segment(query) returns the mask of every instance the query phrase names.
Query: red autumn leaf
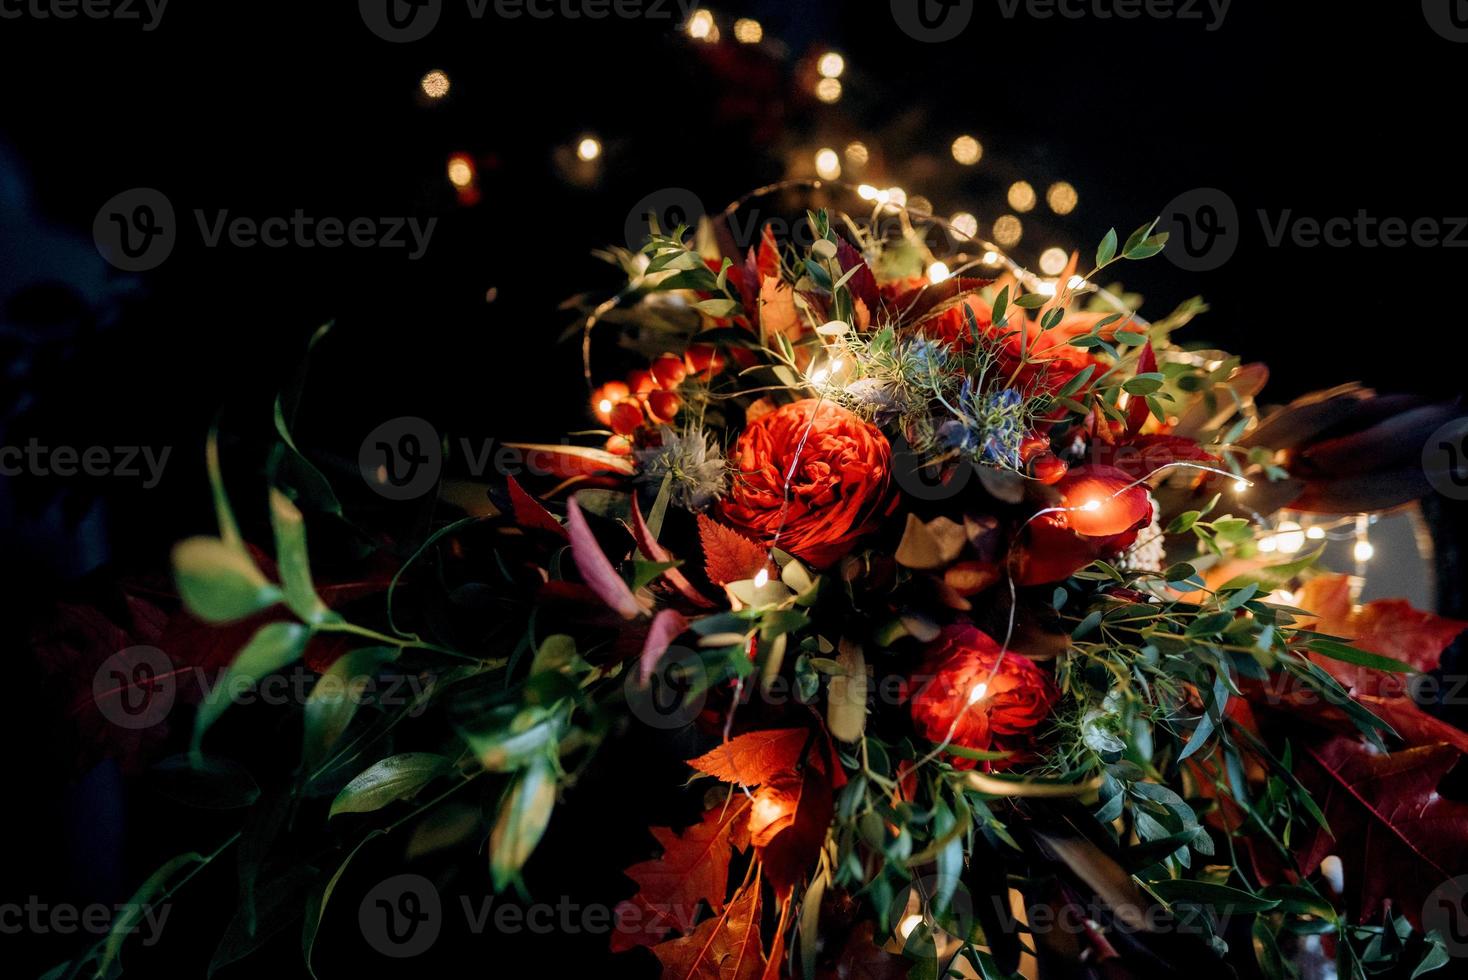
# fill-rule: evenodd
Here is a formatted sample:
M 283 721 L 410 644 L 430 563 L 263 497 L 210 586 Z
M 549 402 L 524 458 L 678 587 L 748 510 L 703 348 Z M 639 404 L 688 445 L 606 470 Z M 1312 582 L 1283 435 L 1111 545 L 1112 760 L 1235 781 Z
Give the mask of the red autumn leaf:
M 722 913 L 703 922 L 691 935 L 654 946 L 650 949 L 662 963 L 662 980 L 758 980 L 765 968 L 759 929 L 761 910 L 761 890 L 759 880 L 753 880 L 741 891 Z
M 1128 414 L 1127 429 L 1128 434 L 1134 437 L 1139 434 L 1150 412 L 1146 397 L 1131 394 L 1127 410 Z M 1156 372 L 1158 365 L 1152 344 L 1148 342 L 1142 350 L 1136 369 L 1138 375 Z
M 679 836 L 669 828 L 655 827 L 649 829 L 664 850 L 662 857 L 633 865 L 623 872 L 640 886 L 637 894 L 617 906 L 611 945 L 613 953 L 658 942 L 671 931 L 690 932 L 700 902 L 706 902 L 715 912 L 724 908 L 731 851 L 742 832 L 749 810 L 748 798 L 740 794 L 725 807 L 711 808 L 702 821 Z
M 573 560 L 585 583 L 610 607 L 625 619 L 634 619 L 646 613 L 646 607 L 632 592 L 625 581 L 619 576 L 592 533 L 575 499 L 570 497 L 567 506 L 568 528 Z
M 1424 672 L 1437 668 L 1443 651 L 1468 624 L 1414 609 L 1404 600 L 1377 600 L 1356 608 L 1352 603 L 1349 578 L 1343 575 L 1326 575 L 1310 580 L 1300 591 L 1295 604 L 1319 616 L 1314 622 L 1305 624 L 1315 631 L 1341 637 L 1360 649 L 1403 661 Z M 1361 694 L 1407 694 L 1399 676 L 1317 655 L 1313 658 L 1348 689 Z
M 661 545 L 652 534 L 643 517 L 635 493 L 631 500 L 632 532 L 636 543 L 640 551 L 651 561 L 662 563 L 669 563 L 676 560 L 673 554 Z M 662 573 L 662 577 L 686 599 L 695 605 L 704 608 L 711 608 L 716 604 L 698 592 L 678 568 L 670 568 Z
M 748 732 L 729 740 L 703 755 L 689 761 L 689 766 L 726 782 L 752 786 L 762 784 L 781 774 L 793 774 L 802 752 L 811 739 L 810 731 L 801 727 Z
M 772 224 L 767 224 L 763 227 L 757 255 L 755 261 L 758 278 L 754 281 L 757 284 L 767 278 L 780 276 L 780 262 L 777 244 Z
M 880 298 L 875 277 L 861 252 L 842 236 L 837 242 L 837 260 L 844 276 L 853 269 L 858 269 L 847 281 L 847 287 L 855 300 L 865 305 L 868 311 L 875 311 L 879 308 Z
M 700 538 L 704 553 L 706 571 L 711 583 L 721 586 L 733 582 L 751 579 L 768 564 L 768 556 L 764 547 L 700 513 L 698 520 Z
M 538 500 L 525 490 L 513 476 L 506 476 L 514 519 L 519 525 L 549 532 L 563 539 L 568 539 L 568 532 Z
M 1335 837 L 1322 829 L 1299 847 L 1299 862 L 1304 873 L 1313 874 L 1327 855 L 1335 854 L 1342 860 L 1348 892 L 1358 898 L 1352 909 L 1364 922 L 1373 918 L 1386 900 L 1420 928 L 1419 913 L 1429 892 L 1468 867 L 1468 805 L 1439 796 L 1438 784 L 1463 756 L 1456 748 L 1439 743 L 1382 755 L 1353 737 L 1341 736 L 1307 751 L 1301 777 L 1318 802 Z
M 527 469 L 542 471 L 564 479 L 610 474 L 629 477 L 635 473 L 635 462 L 629 457 L 621 456 L 599 449 L 569 445 L 506 443 L 507 447 L 522 451 Z
M 655 616 L 649 630 L 639 661 L 639 678 L 642 684 L 646 684 L 672 641 L 688 628 L 688 622 L 682 614 L 673 609 L 664 609 Z
M 825 842 L 833 814 L 834 804 L 830 782 L 822 769 L 815 765 L 806 765 L 798 791 L 798 798 L 788 803 L 794 807 L 794 819 L 787 828 L 775 834 L 760 853 L 764 868 L 777 897 L 784 900 L 812 869 Z

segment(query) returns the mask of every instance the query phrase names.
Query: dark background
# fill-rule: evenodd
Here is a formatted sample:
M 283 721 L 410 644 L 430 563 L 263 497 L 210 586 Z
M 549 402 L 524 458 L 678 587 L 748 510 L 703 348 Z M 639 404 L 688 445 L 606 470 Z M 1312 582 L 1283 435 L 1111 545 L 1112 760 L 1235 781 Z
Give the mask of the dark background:
M 419 414 L 455 436 L 552 440 L 586 423 L 577 348 L 555 342 L 573 316 L 557 307 L 574 293 L 614 289 L 617 276 L 589 252 L 621 238 L 628 212 L 650 191 L 686 186 L 712 210 L 756 186 L 808 168 L 815 149 L 860 139 L 874 150 L 865 181 L 931 197 L 939 212 L 973 211 L 986 235 L 1013 180 L 1074 183 L 1081 204 L 1067 217 L 1032 211 L 1015 258 L 1030 263 L 1050 244 L 1090 251 L 1111 225 L 1126 233 L 1190 188 L 1220 187 L 1244 214 L 1237 255 L 1211 274 L 1187 273 L 1162 258 L 1123 270 L 1154 316 L 1199 293 L 1213 308 L 1180 339 L 1207 340 L 1273 367 L 1272 401 L 1350 379 L 1401 392 L 1461 393 L 1463 253 L 1449 248 L 1269 248 L 1254 212 L 1415 218 L 1467 215 L 1458 111 L 1468 50 L 1435 34 L 1415 2 L 1349 7 L 1236 1 L 1219 31 L 1196 21 L 1002 18 L 997 2 L 981 2 L 965 35 L 947 44 L 920 44 L 897 30 L 885 3 L 721 3 L 722 44 L 697 44 L 665 20 L 472 20 L 452 1 L 429 39 L 392 45 L 368 32 L 353 5 L 175 3 L 152 33 L 131 22 L 0 19 L 0 434 L 5 444 L 172 447 L 163 483 L 149 490 L 123 478 L 60 480 L 28 476 L 0 482 L 0 539 L 11 655 L 40 609 L 102 577 L 163 569 L 171 542 L 212 526 L 200 447 L 216 414 L 241 454 L 269 427 L 269 403 L 319 324 L 337 321 L 316 365 L 302 423 L 309 441 L 349 473 L 361 437 L 385 418 Z M 34 668 L 16 667 L 5 711 L 12 801 L 27 827 L 3 863 L 14 891 L 69 902 L 122 901 L 156 858 L 215 839 L 176 818 L 131 810 L 111 765 L 80 773 L 44 733 L 55 729 Z M 427 256 L 413 263 L 400 250 L 203 247 L 193 209 L 263 218 L 274 215 L 438 217 Z M 554 829 L 544 880 L 580 874 L 589 900 L 616 901 L 628 887 L 615 870 L 646 854 L 648 813 L 573 807 Z M 138 186 L 161 189 L 180 214 L 180 244 L 157 270 L 130 276 L 106 266 L 91 243 L 94 216 L 113 194 Z M 583 790 L 658 806 L 652 788 L 668 776 L 625 746 L 608 785 Z M 812 58 L 829 47 L 846 56 L 845 97 L 830 107 L 811 97 Z M 468 153 L 477 163 L 479 201 L 462 203 L 444 176 L 451 153 Z M 225 877 L 205 889 L 198 929 L 217 931 L 233 896 Z M 605 146 L 588 182 L 563 162 L 587 131 Z M 589 965 L 602 937 L 525 943 Z M 756 15 L 772 45 L 759 51 L 732 43 L 733 16 Z M 957 167 L 947 149 L 960 132 L 978 136 L 986 152 L 978 167 Z M 426 104 L 418 80 L 437 67 L 453 81 L 447 99 Z M 64 957 L 68 941 L 46 937 L 38 961 Z M 278 958 L 289 972 L 300 959 L 287 941 Z

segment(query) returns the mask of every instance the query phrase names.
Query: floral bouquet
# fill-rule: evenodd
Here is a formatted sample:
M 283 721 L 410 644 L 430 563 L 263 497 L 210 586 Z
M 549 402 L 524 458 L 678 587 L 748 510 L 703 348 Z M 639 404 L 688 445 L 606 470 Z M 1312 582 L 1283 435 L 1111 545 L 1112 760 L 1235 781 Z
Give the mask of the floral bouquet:
M 723 220 L 651 234 L 643 249 L 604 252 L 627 276 L 618 295 L 581 311 L 592 431 L 561 445 L 514 444 L 519 468 L 457 504 L 460 516 L 404 535 L 362 529 L 291 431 L 293 397 L 276 413 L 280 443 L 268 466 L 274 557 L 246 544 L 226 492 L 214 439 L 208 455 L 220 533 L 182 542 L 173 553 L 178 591 L 192 616 L 236 630 L 226 677 L 246 687 L 303 662 L 315 684 L 303 707 L 290 822 L 244 819 L 237 844 L 255 853 L 319 843 L 301 881 L 252 883 L 215 960 L 233 963 L 264 942 L 262 894 L 303 923 L 306 962 L 333 906 L 341 877 L 367 844 L 403 859 L 429 826 L 468 862 L 485 853 L 493 889 L 524 891 L 522 868 L 604 745 L 639 724 L 665 733 L 703 813 L 691 826 L 651 827 L 643 862 L 631 865 L 609 942 L 629 963 L 669 977 L 1309 976 L 1331 957 L 1340 976 L 1418 976 L 1449 962 L 1438 904 L 1459 902 L 1468 855 L 1468 805 L 1439 792 L 1468 737 L 1419 708 L 1405 686 L 1465 627 L 1393 602 L 1354 606 L 1353 580 L 1315 568 L 1326 527 L 1422 496 L 1421 441 L 1459 411 L 1345 386 L 1262 414 L 1263 367 L 1175 339 L 1205 307 L 1195 300 L 1155 323 L 1136 313 L 1137 297 L 1098 285 L 1115 267 L 1159 254 L 1166 238 L 1147 225 L 1048 278 L 1017 267 L 996 247 L 882 200 L 868 217 L 815 209 L 781 242 L 771 226 L 740 255 Z M 209 754 L 211 728 L 231 722 L 224 682 L 198 704 L 190 752 L 174 766 L 215 782 L 239 779 L 238 767 Z M 339 543 L 344 525 L 357 532 L 356 566 L 382 570 L 377 589 L 315 580 L 342 559 L 306 551 L 307 514 Z M 147 882 L 140 902 L 171 894 L 216 853 L 184 855 Z M 389 673 L 418 680 L 408 701 L 349 696 Z M 116 973 L 121 943 L 106 942 L 69 969 Z M 614 328 L 627 375 L 613 380 L 592 362 Z M 391 458 L 363 471 L 369 483 L 395 480 Z M 1316 523 L 1276 520 L 1284 506 Z M 469 818 L 435 823 L 446 806 Z

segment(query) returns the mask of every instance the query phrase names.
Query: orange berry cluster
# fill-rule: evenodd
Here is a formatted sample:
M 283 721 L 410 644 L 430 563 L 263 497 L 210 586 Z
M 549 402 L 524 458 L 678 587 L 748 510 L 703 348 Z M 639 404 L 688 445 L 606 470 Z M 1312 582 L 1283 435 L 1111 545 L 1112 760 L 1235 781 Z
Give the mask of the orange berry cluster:
M 690 375 L 708 379 L 724 369 L 724 356 L 713 345 L 699 344 L 691 346 L 683 358 L 669 352 L 656 358 L 648 368 L 631 371 L 625 381 L 613 381 L 603 384 L 592 393 L 591 404 L 592 412 L 599 421 L 611 428 L 614 434 L 607 441 L 606 450 L 623 455 L 631 452 L 635 436 L 645 427 L 672 423 L 684 403 L 677 389 Z

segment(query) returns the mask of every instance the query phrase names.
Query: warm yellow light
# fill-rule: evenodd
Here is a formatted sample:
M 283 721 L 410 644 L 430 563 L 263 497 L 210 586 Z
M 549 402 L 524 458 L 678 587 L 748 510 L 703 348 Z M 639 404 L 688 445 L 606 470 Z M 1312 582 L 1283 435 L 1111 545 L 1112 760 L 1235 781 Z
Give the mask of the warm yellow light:
M 694 12 L 687 22 L 687 32 L 690 37 L 699 40 L 716 40 L 716 27 L 712 13 L 707 10 L 701 9 Z
M 913 931 L 924 921 L 921 915 L 914 914 L 906 917 L 899 926 L 899 932 L 903 940 L 908 939 Z
M 1286 521 L 1279 524 L 1274 538 L 1278 551 L 1284 554 L 1293 554 L 1299 552 L 1304 546 L 1306 537 L 1299 524 L 1294 522 Z
M 869 152 L 867 147 L 858 140 L 847 145 L 845 149 L 845 155 L 848 161 L 857 166 L 863 166 L 869 161 Z
M 1054 276 L 1058 275 L 1065 269 L 1069 258 L 1064 249 L 1053 247 L 1043 252 L 1039 260 L 1040 269 L 1044 274 Z
M 1058 215 L 1066 215 L 1074 211 L 1078 203 L 1078 194 L 1075 188 L 1070 183 L 1062 181 L 1051 185 L 1047 192 L 1046 198 L 1048 206 Z
M 835 78 L 822 78 L 816 87 L 815 92 L 819 100 L 828 104 L 833 104 L 841 99 L 843 91 L 841 82 Z
M 821 367 L 813 370 L 810 375 L 810 381 L 815 385 L 822 385 L 829 379 L 830 371 L 827 367 Z
M 767 568 L 762 568 L 754 575 L 753 582 L 756 588 L 762 588 L 770 582 L 770 574 Z
M 989 265 L 991 266 L 999 264 L 1000 258 L 999 253 L 992 251 L 987 251 L 982 260 L 985 265 Z
M 951 149 L 953 158 L 961 165 L 970 166 L 978 163 L 982 156 L 983 150 L 982 144 L 975 138 L 969 135 L 962 135 L 954 140 Z
M 1249 489 L 1251 485 L 1248 481 L 1242 480 L 1235 481 L 1233 488 L 1237 494 L 1243 494 Z
M 751 18 L 741 18 L 734 23 L 734 34 L 737 41 L 746 44 L 757 44 L 763 39 L 763 29 L 759 21 Z
M 613 402 L 609 399 L 604 398 L 598 402 L 598 410 L 603 414 L 609 414 L 614 407 Z
M 1037 199 L 1034 187 L 1028 181 L 1016 181 L 1008 190 L 1007 199 L 1011 207 L 1017 212 L 1024 213 L 1031 211 L 1035 207 Z
M 950 223 L 954 230 L 965 237 L 972 238 L 978 233 L 978 220 L 973 214 L 966 212 L 959 212 L 951 218 Z
M 936 261 L 928 267 L 927 274 L 928 281 L 932 284 L 937 284 L 945 281 L 951 277 L 951 272 L 947 265 L 940 261 Z
M 582 161 L 593 161 L 601 155 L 602 149 L 601 143 L 593 137 L 587 136 L 581 139 L 578 145 L 577 154 Z
M 825 78 L 834 79 L 838 78 L 844 73 L 845 67 L 844 57 L 837 52 L 827 52 L 820 59 L 818 63 L 818 71 Z
M 1041 295 L 1049 297 L 1054 297 L 1057 293 L 1057 285 L 1054 281 L 1046 280 L 1037 284 L 1035 291 Z
M 1023 235 L 1023 225 L 1018 217 L 1011 215 L 1004 215 L 995 221 L 993 227 L 993 234 L 996 244 L 1007 248 L 1016 245 L 1021 239 Z
M 1277 550 L 1278 544 L 1277 540 L 1272 536 L 1268 536 L 1258 540 L 1258 550 L 1262 553 L 1271 553 Z
M 465 156 L 457 155 L 450 158 L 447 171 L 449 179 L 455 187 L 465 188 L 473 184 L 474 176 L 473 166 Z
M 421 90 L 428 98 L 436 100 L 442 98 L 448 94 L 451 84 L 449 78 L 446 73 L 440 70 L 432 70 L 425 74 L 420 81 Z
M 1086 279 L 1079 275 L 1073 275 L 1068 281 L 1067 286 L 1072 291 L 1077 291 L 1088 285 Z
M 1095 512 L 1100 510 L 1103 505 L 1101 500 L 1097 499 L 1092 499 L 1087 501 L 1082 505 L 1081 510 L 1088 512 Z
M 972 705 L 984 698 L 988 692 L 988 686 L 987 682 L 978 682 L 971 690 L 968 697 L 968 704 Z
M 881 193 L 876 187 L 868 184 L 863 184 L 858 187 L 857 192 L 859 197 L 864 200 L 871 201 L 876 201 Z
M 815 164 L 818 175 L 824 179 L 833 180 L 840 177 L 842 172 L 840 158 L 836 151 L 830 148 L 823 148 L 815 155 Z
M 906 205 L 908 200 L 906 192 L 903 188 L 894 186 L 886 189 L 883 193 L 886 193 L 886 201 L 900 207 Z
M 1368 562 L 1374 557 L 1375 551 L 1374 547 L 1369 541 L 1361 540 L 1356 543 L 1353 550 L 1354 559 L 1358 562 Z
M 1323 540 L 1326 536 L 1326 532 L 1324 528 L 1317 525 L 1309 527 L 1306 531 L 1306 535 L 1309 540 Z

